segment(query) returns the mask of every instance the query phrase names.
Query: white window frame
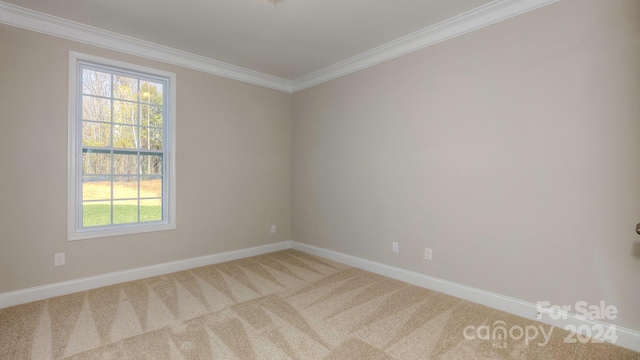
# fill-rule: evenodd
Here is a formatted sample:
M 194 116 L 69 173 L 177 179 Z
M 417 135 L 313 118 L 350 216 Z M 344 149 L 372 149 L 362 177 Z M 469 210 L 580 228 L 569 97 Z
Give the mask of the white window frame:
M 175 169 L 176 103 L 176 74 L 169 72 L 150 68 L 86 54 L 70 51 L 69 55 L 68 142 L 69 147 L 68 154 L 68 226 L 67 236 L 69 241 L 76 240 L 133 234 L 176 229 L 176 173 Z M 82 80 L 79 76 L 80 62 L 86 62 L 94 65 L 115 68 L 124 72 L 129 71 L 167 79 L 167 87 L 164 91 L 166 95 L 163 105 L 166 109 L 165 129 L 163 149 L 165 158 L 163 173 L 164 182 L 163 187 L 163 220 L 157 222 L 113 225 L 82 228 L 82 171 L 81 160 L 82 142 L 79 136 L 83 135 L 80 130 L 81 122 L 78 116 L 81 112 L 81 103 L 79 99 L 82 93 Z

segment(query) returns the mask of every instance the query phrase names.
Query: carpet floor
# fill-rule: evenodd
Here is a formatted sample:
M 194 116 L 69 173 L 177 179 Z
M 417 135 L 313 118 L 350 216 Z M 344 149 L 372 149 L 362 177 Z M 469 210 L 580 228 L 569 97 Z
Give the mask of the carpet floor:
M 639 353 L 606 343 L 564 343 L 569 332 L 480 305 L 293 250 L 287 250 L 53 298 L 0 310 L 0 359 L 322 359 L 640 359 Z M 513 336 L 502 337 L 501 328 L 507 329 Z M 521 333 L 529 331 L 529 339 Z

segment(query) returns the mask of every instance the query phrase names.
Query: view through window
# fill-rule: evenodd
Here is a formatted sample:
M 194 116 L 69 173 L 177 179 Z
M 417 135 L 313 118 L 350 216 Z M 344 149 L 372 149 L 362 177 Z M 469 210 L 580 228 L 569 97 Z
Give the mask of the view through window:
M 168 219 L 168 138 L 168 105 L 167 94 L 169 79 L 144 73 L 79 60 L 77 68 L 77 107 L 76 122 L 77 168 L 75 172 L 78 210 L 76 227 L 79 232 L 115 228 L 129 228 L 141 225 L 166 224 Z

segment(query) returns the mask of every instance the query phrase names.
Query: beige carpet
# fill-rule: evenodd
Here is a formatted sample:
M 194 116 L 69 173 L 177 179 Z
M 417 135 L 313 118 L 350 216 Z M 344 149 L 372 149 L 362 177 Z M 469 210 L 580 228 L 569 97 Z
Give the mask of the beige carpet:
M 467 326 L 502 325 L 509 329 L 515 326 L 536 326 L 548 333 L 551 327 L 479 305 L 292 250 L 279 252 L 59 297 L 0 310 L 0 359 L 360 359 L 640 359 L 640 354 L 609 344 L 567 344 L 563 342 L 568 333 L 555 327 L 549 341 L 544 347 L 542 334 L 528 344 L 523 340 L 466 340 L 462 332 Z

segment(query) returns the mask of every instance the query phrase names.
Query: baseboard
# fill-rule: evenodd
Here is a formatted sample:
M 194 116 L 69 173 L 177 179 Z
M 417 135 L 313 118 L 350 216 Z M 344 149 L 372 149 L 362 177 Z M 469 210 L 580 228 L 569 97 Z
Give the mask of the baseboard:
M 614 325 L 582 318 L 575 314 L 568 313 L 556 320 L 548 316 L 537 319 L 538 309 L 536 304 L 464 285 L 440 279 L 423 274 L 326 249 L 293 241 L 285 241 L 277 243 L 214 254 L 128 270 L 9 292 L 0 293 L 0 309 L 20 304 L 116 284 L 234 260 L 292 248 L 301 251 L 402 281 L 480 304 L 526 318 L 537 320 L 550 325 L 563 328 L 569 325 L 577 329 L 584 325 L 590 329 L 595 325 L 609 328 Z M 630 329 L 615 326 L 617 338 L 616 345 L 640 352 L 640 332 Z
M 165 263 L 95 276 L 24 289 L 10 292 L 0 293 L 0 309 L 12 306 L 92 289 L 141 279 L 185 270 L 268 253 L 292 248 L 291 240 L 277 243 L 243 249 L 209 255 Z
M 292 248 L 301 251 L 368 271 L 453 296 L 480 304 L 526 318 L 535 320 L 561 328 L 572 326 L 576 329 L 587 327 L 592 330 L 596 326 L 604 327 L 605 329 L 614 328 L 617 336 L 616 345 L 640 352 L 640 332 L 606 323 L 582 318 L 576 314 L 568 313 L 562 313 L 559 319 L 550 318 L 544 309 L 542 319 L 538 318 L 538 306 L 534 303 L 444 280 L 419 273 L 322 248 L 293 241 Z

